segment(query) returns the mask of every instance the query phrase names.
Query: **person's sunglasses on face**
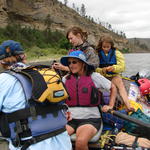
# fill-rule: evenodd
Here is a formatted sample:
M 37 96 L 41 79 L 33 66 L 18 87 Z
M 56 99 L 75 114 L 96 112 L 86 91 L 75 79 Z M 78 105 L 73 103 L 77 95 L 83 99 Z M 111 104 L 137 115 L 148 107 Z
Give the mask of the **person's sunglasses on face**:
M 79 63 L 77 62 L 79 61 L 68 61 L 68 65 L 75 64 Z

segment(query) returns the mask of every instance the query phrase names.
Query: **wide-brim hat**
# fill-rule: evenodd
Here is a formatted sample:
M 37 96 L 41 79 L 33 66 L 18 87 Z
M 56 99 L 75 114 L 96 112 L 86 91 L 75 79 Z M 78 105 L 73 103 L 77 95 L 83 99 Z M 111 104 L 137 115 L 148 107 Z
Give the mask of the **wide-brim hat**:
M 63 66 L 68 66 L 68 58 L 76 58 L 80 60 L 85 63 L 88 67 L 88 69 L 92 69 L 93 71 L 94 67 L 94 66 L 88 63 L 87 60 L 86 55 L 84 54 L 85 53 L 79 50 L 71 52 L 70 52 L 68 56 L 63 56 L 60 60 L 61 64 L 65 65 Z

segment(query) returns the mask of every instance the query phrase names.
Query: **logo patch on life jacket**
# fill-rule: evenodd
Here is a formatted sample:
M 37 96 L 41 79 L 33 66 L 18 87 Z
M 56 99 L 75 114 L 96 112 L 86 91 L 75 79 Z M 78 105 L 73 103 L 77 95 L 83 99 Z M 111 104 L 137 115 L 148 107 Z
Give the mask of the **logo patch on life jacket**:
M 54 91 L 53 93 L 53 97 L 60 97 L 64 96 L 64 90 L 60 90 L 58 91 Z
M 84 93 L 88 93 L 88 88 L 84 87 L 83 86 L 82 92 Z

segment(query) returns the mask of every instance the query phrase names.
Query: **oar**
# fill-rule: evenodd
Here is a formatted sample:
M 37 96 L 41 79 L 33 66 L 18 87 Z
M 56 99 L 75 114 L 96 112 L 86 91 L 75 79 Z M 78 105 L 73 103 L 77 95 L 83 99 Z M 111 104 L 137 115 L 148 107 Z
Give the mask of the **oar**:
M 111 110 L 108 111 L 108 112 L 120 118 L 128 121 L 136 124 L 143 127 L 150 129 L 150 124 L 144 122 L 140 120 L 134 118 L 128 115 L 121 113 L 117 111 Z

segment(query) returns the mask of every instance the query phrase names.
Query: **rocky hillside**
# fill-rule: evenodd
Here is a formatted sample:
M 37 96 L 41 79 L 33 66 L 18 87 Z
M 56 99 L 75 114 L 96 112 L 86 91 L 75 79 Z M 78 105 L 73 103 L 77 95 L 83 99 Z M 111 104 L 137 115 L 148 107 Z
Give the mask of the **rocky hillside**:
M 36 28 L 42 30 L 46 28 L 50 28 L 53 30 L 58 30 L 64 32 L 62 33 L 66 33 L 67 29 L 72 26 L 79 26 L 89 32 L 89 41 L 91 41 L 91 44 L 96 44 L 100 36 L 104 34 L 109 34 L 113 36 L 116 46 L 121 49 L 125 48 L 129 48 L 130 49 L 132 44 L 131 43 L 130 45 L 128 40 L 119 36 L 111 31 L 110 31 L 104 27 L 95 23 L 84 17 L 81 17 L 77 12 L 70 8 L 64 5 L 56 0 L 0 0 L 0 27 L 4 27 L 8 24 L 11 23 L 17 23 L 22 25 L 20 26 L 29 26 L 32 28 Z
M 134 46 L 135 45 L 136 45 L 140 48 L 139 51 L 139 52 L 143 51 L 141 52 L 150 52 L 150 38 L 131 38 L 127 40 Z

